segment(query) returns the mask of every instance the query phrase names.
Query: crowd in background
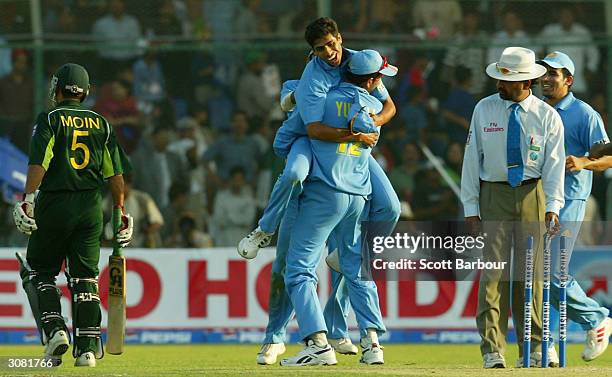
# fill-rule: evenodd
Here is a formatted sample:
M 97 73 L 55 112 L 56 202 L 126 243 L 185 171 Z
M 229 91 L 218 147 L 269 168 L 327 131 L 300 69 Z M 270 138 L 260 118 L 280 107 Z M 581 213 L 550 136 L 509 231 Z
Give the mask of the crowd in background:
M 103 42 L 97 52 L 62 49 L 45 51 L 45 81 L 63 63 L 70 61 L 84 65 L 90 72 L 92 88 L 84 104 L 109 119 L 134 168 L 126 177 L 128 209 L 135 219 L 134 247 L 194 247 L 233 246 L 254 227 L 284 162 L 273 154 L 271 144 L 284 116 L 278 104 L 281 81 L 298 78 L 305 64 L 308 47 L 286 49 L 224 48 L 223 41 L 281 41 L 285 35 L 302 34 L 305 25 L 317 16 L 316 0 L 176 0 L 106 1 L 46 0 L 42 31 L 51 39 L 88 34 L 91 42 Z M 372 36 L 370 48 L 378 49 L 400 68 L 400 75 L 386 83 L 398 109 L 397 115 L 383 130 L 374 155 L 386 171 L 402 202 L 402 218 L 422 221 L 463 219 L 462 209 L 451 186 L 459 185 L 464 147 L 472 111 L 478 100 L 496 91 L 494 82 L 484 75 L 485 64 L 498 60 L 503 46 L 518 45 L 534 49 L 541 58 L 546 51 L 565 50 L 577 64 L 573 92 L 599 111 L 607 125 L 605 68 L 607 56 L 590 38 L 603 30 L 601 3 L 548 2 L 543 13 L 533 17 L 538 4 L 526 3 L 439 0 L 354 0 L 333 2 L 332 16 L 337 20 L 347 48 L 352 46 L 351 37 Z M 31 50 L 0 48 L 0 137 L 6 137 L 26 152 L 32 129 L 35 86 Z M 27 2 L 0 2 L 0 47 L 7 41 L 2 37 L 29 32 Z M 604 175 L 598 174 L 587 210 L 588 221 L 612 219 L 612 188 Z M 26 239 L 15 231 L 9 205 L 0 203 L 0 246 L 25 244 Z M 384 43 L 399 36 L 408 41 L 446 41 L 448 47 L 412 51 Z M 601 225 L 584 226 L 582 243 L 589 244 L 607 242 Z M 179 49 L 175 47 L 195 41 L 213 42 L 213 49 Z M 423 145 L 435 155 L 435 161 L 424 156 Z M 110 219 L 110 203 L 105 216 Z M 163 49 L 171 42 L 174 49 Z

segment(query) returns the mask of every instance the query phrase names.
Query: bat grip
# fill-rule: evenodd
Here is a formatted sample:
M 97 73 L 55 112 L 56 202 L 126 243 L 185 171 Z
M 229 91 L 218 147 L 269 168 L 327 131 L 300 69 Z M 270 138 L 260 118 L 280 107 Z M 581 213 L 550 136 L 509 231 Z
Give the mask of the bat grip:
M 113 213 L 112 218 L 114 234 L 113 235 L 113 256 L 122 256 L 122 249 L 118 243 L 116 239 L 116 234 L 120 229 L 122 225 L 122 221 L 121 219 L 123 214 L 121 207 L 113 207 Z

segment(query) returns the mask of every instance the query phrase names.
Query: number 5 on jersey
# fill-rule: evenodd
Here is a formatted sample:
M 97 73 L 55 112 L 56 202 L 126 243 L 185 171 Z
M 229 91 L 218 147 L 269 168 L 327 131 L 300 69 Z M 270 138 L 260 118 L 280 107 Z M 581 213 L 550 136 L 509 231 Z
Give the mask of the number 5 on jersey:
M 89 135 L 89 131 L 74 130 L 73 135 L 71 149 L 72 151 L 83 150 L 83 161 L 80 163 L 78 163 L 76 157 L 71 157 L 70 162 L 73 168 L 77 170 L 84 169 L 88 165 L 90 158 L 90 151 L 88 146 L 84 142 L 79 142 L 78 138 L 82 136 L 82 137 L 86 137 Z

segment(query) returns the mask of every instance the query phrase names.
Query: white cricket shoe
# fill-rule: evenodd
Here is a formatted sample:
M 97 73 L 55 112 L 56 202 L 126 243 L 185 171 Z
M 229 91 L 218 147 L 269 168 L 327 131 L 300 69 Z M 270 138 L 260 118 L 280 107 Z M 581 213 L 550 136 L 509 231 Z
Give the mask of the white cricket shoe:
M 69 338 L 64 330 L 57 330 L 48 340 L 45 349 L 45 357 L 57 359 L 58 356 L 61 361 L 61 357 L 69 348 Z
M 339 339 L 328 339 L 329 344 L 333 347 L 335 351 L 341 354 L 350 355 L 356 355 L 358 352 L 358 347 L 351 342 L 350 338 L 343 338 Z
M 275 364 L 279 355 L 285 353 L 286 349 L 284 343 L 266 343 L 262 345 L 262 346 L 256 357 L 257 363 L 261 365 L 270 365 Z
M 273 234 L 264 232 L 260 227 L 258 227 L 239 242 L 237 249 L 239 255 L 246 259 L 252 259 L 256 257 L 258 252 L 260 248 L 266 247 L 270 242 Z
M 328 344 L 324 347 L 320 347 L 315 344 L 314 341 L 309 339 L 305 348 L 303 349 L 295 356 L 283 359 L 280 363 L 281 366 L 299 366 L 322 365 L 336 365 L 337 361 L 335 353 L 332 347 Z
M 609 339 L 612 333 L 612 320 L 608 317 L 601 322 L 601 324 L 595 329 L 587 331 L 586 346 L 582 353 L 582 359 L 585 361 L 592 361 L 601 355 L 607 348 L 609 344 Z
M 492 353 L 487 353 L 483 355 L 483 366 L 485 369 L 496 368 L 505 368 L 506 366 L 505 358 L 498 352 L 490 352 Z
M 74 365 L 78 367 L 84 366 L 85 367 L 94 367 L 96 366 L 96 362 L 95 358 L 94 353 L 90 351 L 91 352 L 86 352 L 77 357 Z
M 548 367 L 559 367 L 559 358 L 555 348 L 550 346 L 548 349 Z M 530 368 L 541 368 L 542 364 L 542 352 L 532 352 L 530 355 Z M 518 358 L 516 364 L 516 368 L 523 368 L 523 358 Z
M 364 342 L 361 343 L 362 351 L 362 356 L 359 362 L 371 365 L 377 365 L 384 364 L 383 347 L 376 343 L 368 343 L 364 347 Z

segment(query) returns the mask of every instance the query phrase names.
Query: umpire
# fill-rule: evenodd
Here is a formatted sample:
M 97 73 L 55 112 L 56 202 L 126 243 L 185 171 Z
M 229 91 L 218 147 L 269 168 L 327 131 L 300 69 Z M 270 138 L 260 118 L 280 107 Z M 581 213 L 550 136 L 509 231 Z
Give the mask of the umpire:
M 564 203 L 563 189 L 564 175 L 563 124 L 557 112 L 531 93 L 532 82 L 546 72 L 546 68 L 535 63 L 534 51 L 519 47 L 509 47 L 504 50 L 499 62 L 490 64 L 486 69 L 487 75 L 497 80 L 498 93 L 482 99 L 474 110 L 465 152 L 461 183 L 461 197 L 468 226 L 478 228 L 482 219 L 486 238 L 483 256 L 486 261 L 510 261 L 511 250 L 514 245 L 514 280 L 509 269 L 482 271 L 478 295 L 477 325 L 481 336 L 481 350 L 485 368 L 504 368 L 509 303 L 511 303 L 514 326 L 519 340 L 523 338 L 524 275 L 520 271 L 525 265 L 525 252 L 528 234 L 535 237 L 534 264 L 539 277 L 541 270 L 543 225 L 553 225 L 554 231 L 558 231 L 558 214 Z M 533 364 L 540 361 L 542 281 L 534 279 L 532 329 L 534 351 L 530 356 Z M 548 360 L 554 364 L 558 359 L 554 353 Z M 522 342 L 519 341 L 519 354 L 522 358 Z M 512 296 L 510 287 L 512 279 Z
M 38 116 L 31 141 L 28 172 L 23 200 L 17 203 L 13 212 L 16 225 L 21 232 L 30 235 L 26 261 L 21 260 L 21 274 L 24 286 L 45 347 L 45 356 L 61 364 L 61 356 L 68 350 L 70 342 L 66 325 L 61 314 L 60 292 L 54 283 L 65 259 L 67 277 L 72 296 L 73 355 L 76 366 L 95 366 L 95 359 L 103 356 L 100 325 L 101 321 L 100 301 L 98 287 L 98 267 L 102 226 L 102 188 L 107 178 L 115 206 L 123 209 L 124 199 L 123 163 L 125 154 L 117 142 L 112 128 L 103 116 L 80 107 L 89 90 L 89 75 L 82 66 L 69 63 L 60 67 L 52 78 L 49 93 L 56 106 L 48 112 L 43 112 Z M 116 235 L 117 242 L 123 246 L 130 242 L 132 231 L 132 218 L 123 211 L 121 228 Z

